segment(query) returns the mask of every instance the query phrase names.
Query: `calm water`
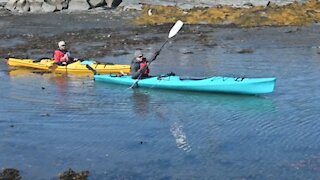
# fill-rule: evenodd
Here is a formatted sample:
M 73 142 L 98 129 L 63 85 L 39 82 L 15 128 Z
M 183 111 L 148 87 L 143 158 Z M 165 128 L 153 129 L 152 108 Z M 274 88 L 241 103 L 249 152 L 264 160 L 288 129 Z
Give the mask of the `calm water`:
M 197 41 L 191 40 L 181 32 L 175 41 L 167 45 L 158 58 L 152 65 L 153 74 L 172 72 L 181 75 L 205 76 L 214 75 L 221 75 L 253 77 L 277 77 L 275 93 L 261 96 L 249 96 L 193 93 L 139 89 L 132 90 L 125 87 L 94 82 L 91 76 L 39 74 L 24 70 L 9 71 L 4 61 L 0 62 L 0 168 L 18 168 L 23 179 L 56 179 L 58 174 L 70 168 L 76 171 L 90 170 L 90 179 L 318 179 L 320 175 L 320 128 L 319 115 L 320 57 L 317 46 L 319 31 L 317 26 L 288 33 L 288 29 L 279 29 L 273 28 L 245 30 L 239 29 L 216 29 L 208 33 L 207 45 L 214 41 L 218 46 L 203 45 Z M 129 56 L 107 57 L 100 60 L 127 63 L 131 60 Z M 234 52 L 241 48 L 252 48 L 254 53 L 242 54 Z M 151 49 L 158 48 L 162 44 L 155 44 Z

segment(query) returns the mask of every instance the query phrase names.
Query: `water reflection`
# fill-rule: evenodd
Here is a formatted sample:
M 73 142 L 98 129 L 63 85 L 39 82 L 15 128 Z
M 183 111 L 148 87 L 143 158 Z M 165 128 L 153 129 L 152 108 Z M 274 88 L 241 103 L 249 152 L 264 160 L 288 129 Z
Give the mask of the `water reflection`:
M 150 99 L 149 95 L 140 91 L 140 89 L 133 88 L 132 98 L 133 104 L 133 109 L 136 113 L 137 114 L 142 117 L 146 117 L 146 116 L 150 110 Z
M 67 92 L 68 82 L 68 76 L 63 74 L 57 74 L 59 75 L 51 76 L 47 79 L 51 82 L 56 85 L 57 91 L 60 94 L 64 96 L 65 96 Z
M 55 73 L 51 73 L 39 70 L 34 69 L 22 68 L 12 69 L 8 70 L 9 78 L 13 80 L 11 82 L 12 88 L 16 89 L 11 93 L 19 94 L 13 98 L 24 96 L 28 96 L 29 101 L 42 100 L 49 104 L 58 105 L 57 108 L 60 109 L 71 109 L 75 106 L 77 101 L 82 98 L 86 99 L 86 96 L 79 96 L 73 100 L 73 95 L 77 95 L 85 91 L 84 85 L 88 86 L 92 83 L 94 83 L 90 77 L 86 74 L 71 74 L 61 73 L 63 74 Z M 21 93 L 17 90 L 20 89 L 24 91 L 28 89 L 34 93 Z M 63 104 L 68 107 L 63 108 Z M 86 80 L 90 83 L 85 84 Z M 35 93 L 38 96 L 34 96 Z
M 259 96 L 245 95 L 228 94 L 210 93 L 192 92 L 178 91 L 162 90 L 156 89 L 138 89 L 133 92 L 135 97 L 141 100 L 143 96 L 143 98 L 148 100 L 143 102 L 145 107 L 150 106 L 147 102 L 158 104 L 169 103 L 170 106 L 178 103 L 182 103 L 182 105 L 186 105 L 195 103 L 200 106 L 204 109 L 207 107 L 217 107 L 229 110 L 236 111 L 243 111 L 248 110 L 264 112 L 270 112 L 274 111 L 275 105 L 271 99 L 272 95 Z M 173 109 L 178 109 L 182 107 L 176 107 Z M 140 100 L 139 103 L 143 103 Z
M 191 147 L 188 143 L 186 134 L 183 129 L 183 125 L 179 122 L 176 122 L 172 124 L 170 130 L 175 139 L 177 147 L 187 152 L 189 152 L 191 151 Z
M 156 115 L 156 119 L 164 120 L 170 122 L 170 125 L 169 130 L 173 136 L 177 147 L 182 150 L 187 152 L 191 152 L 191 148 L 188 143 L 186 134 L 184 131 L 184 127 L 182 122 L 178 119 L 174 117 L 174 114 L 168 112 L 170 107 L 162 106 L 161 104 L 163 103 L 155 103 L 159 100 L 155 99 L 162 96 L 157 96 L 161 94 L 152 94 L 152 92 L 142 89 L 133 89 L 132 97 L 133 103 L 133 108 L 136 114 L 143 118 L 147 117 L 148 113 Z M 166 99 L 170 101 L 172 100 L 168 99 Z
M 68 79 L 67 75 L 61 74 L 57 74 L 59 75 L 51 76 L 50 76 L 48 80 L 54 84 L 56 88 L 55 87 L 58 96 L 56 100 L 55 101 L 56 104 L 59 104 L 59 106 L 63 105 L 62 107 L 66 108 L 63 106 L 67 105 L 68 95 Z
M 55 74 L 47 72 L 40 70 L 23 68 L 19 68 L 17 69 L 10 69 L 9 72 L 9 76 L 12 78 L 24 77 L 28 77 L 31 79 L 42 77 L 42 79 L 48 80 L 49 82 L 53 82 L 53 84 L 55 84 L 59 93 L 61 94 L 65 94 L 66 93 L 66 89 L 68 85 L 68 78 L 67 74 Z
M 13 69 L 15 68 L 10 68 L 8 72 L 9 76 L 12 78 L 16 77 L 20 77 L 33 74 L 43 74 L 48 73 L 40 70 L 31 69 L 23 68 Z
M 201 126 L 202 123 L 209 123 L 211 127 L 209 131 L 210 133 L 212 129 L 219 129 L 226 124 L 231 123 L 235 123 L 239 119 L 245 119 L 247 120 L 237 123 L 246 123 L 264 126 L 270 122 L 264 120 L 266 116 L 269 117 L 276 113 L 276 108 L 269 96 L 251 96 L 222 94 L 199 93 L 175 91 L 171 91 L 147 89 L 136 89 L 132 92 L 133 110 L 141 119 L 150 118 L 159 121 L 164 121 L 168 123 L 168 131 L 172 136 L 176 147 L 181 150 L 188 153 L 192 151 L 192 144 L 199 143 L 200 142 L 190 142 L 190 140 L 195 139 L 199 136 L 204 139 L 209 138 L 204 135 L 191 133 L 189 132 L 194 132 L 195 127 Z M 230 133 L 238 133 L 238 127 L 233 126 L 229 128 Z

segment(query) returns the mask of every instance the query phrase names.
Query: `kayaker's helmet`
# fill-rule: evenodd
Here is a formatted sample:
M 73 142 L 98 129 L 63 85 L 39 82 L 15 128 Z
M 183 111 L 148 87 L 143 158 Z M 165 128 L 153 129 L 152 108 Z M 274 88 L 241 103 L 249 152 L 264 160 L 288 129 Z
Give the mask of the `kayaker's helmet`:
M 66 43 L 64 41 L 60 41 L 58 44 L 59 49 L 65 49 Z
M 137 58 L 138 57 L 143 57 L 143 53 L 139 50 L 138 49 L 135 53 L 135 57 Z

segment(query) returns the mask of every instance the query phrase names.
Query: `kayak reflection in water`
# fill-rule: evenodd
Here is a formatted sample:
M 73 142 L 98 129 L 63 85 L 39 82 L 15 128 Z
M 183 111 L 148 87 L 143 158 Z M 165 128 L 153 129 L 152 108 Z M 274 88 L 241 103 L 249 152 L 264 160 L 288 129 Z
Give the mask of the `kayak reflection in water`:
M 54 51 L 54 63 L 58 65 L 66 65 L 72 62 L 77 59 L 72 58 L 66 47 L 66 43 L 64 41 L 60 41 L 58 44 L 58 49 Z
M 130 72 L 132 79 L 136 79 L 145 78 L 149 76 L 150 69 L 149 69 L 148 64 L 149 62 L 149 64 L 156 59 L 160 52 L 161 51 L 158 51 L 154 52 L 153 56 L 151 57 L 149 61 L 144 57 L 143 53 L 139 50 L 138 49 L 135 53 L 135 56 L 131 63 Z

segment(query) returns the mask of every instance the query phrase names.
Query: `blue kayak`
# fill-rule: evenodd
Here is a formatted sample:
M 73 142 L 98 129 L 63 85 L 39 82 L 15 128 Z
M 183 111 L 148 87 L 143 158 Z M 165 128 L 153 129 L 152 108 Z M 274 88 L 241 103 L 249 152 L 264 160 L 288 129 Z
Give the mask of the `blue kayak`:
M 154 88 L 161 89 L 188 91 L 209 92 L 245 94 L 260 94 L 269 93 L 273 92 L 275 85 L 276 78 L 242 78 L 232 77 L 212 76 L 214 77 L 185 78 L 178 76 L 171 75 L 151 77 L 149 78 L 141 79 L 138 81 L 130 76 L 125 75 L 121 76 L 117 75 L 95 75 L 94 77 L 96 81 L 99 81 L 109 83 L 125 85 L 129 87 L 133 85 L 136 87 Z

